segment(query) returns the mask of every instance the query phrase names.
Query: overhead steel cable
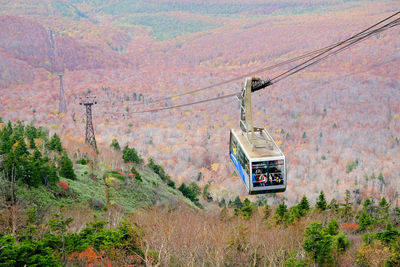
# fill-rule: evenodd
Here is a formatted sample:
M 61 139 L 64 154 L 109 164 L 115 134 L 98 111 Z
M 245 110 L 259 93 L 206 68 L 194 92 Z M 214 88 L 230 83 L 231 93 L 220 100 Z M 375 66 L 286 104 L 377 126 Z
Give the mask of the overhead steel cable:
M 252 72 L 246 73 L 248 74 L 243 75 L 217 83 L 204 87 L 193 90 L 179 94 L 177 94 L 158 99 L 152 101 L 151 104 L 161 102 L 175 98 L 187 95 L 196 93 L 210 89 L 227 84 L 231 83 L 238 80 L 257 74 L 283 66 L 291 63 L 311 56 L 325 51 L 338 44 L 337 43 L 306 53 L 300 56 L 283 61 L 273 65 L 262 68 Z M 144 101 L 139 103 L 132 105 L 136 106 L 145 105 Z
M 231 83 L 238 80 L 269 70 L 282 66 L 286 65 L 293 62 L 303 59 L 326 50 L 327 49 L 334 45 L 331 45 L 314 51 L 312 51 L 302 55 L 282 62 L 256 70 L 257 71 L 250 72 L 245 75 L 238 76 L 234 78 L 230 79 L 217 83 L 204 87 L 193 90 L 179 94 L 177 94 L 158 99 L 154 100 L 151 102 L 152 104 L 160 102 L 187 95 L 192 94 L 210 89 L 227 84 Z M 142 105 L 145 103 L 141 102 L 134 105 L 132 106 L 137 106 Z
M 319 54 L 290 69 L 286 71 L 271 79 L 271 83 L 276 83 L 283 79 L 288 77 L 304 69 L 325 59 L 330 56 L 334 55 L 362 41 L 363 41 L 376 34 L 398 25 L 400 24 L 400 19 L 396 19 L 396 20 L 389 23 L 377 29 L 364 33 L 359 37 L 350 39 L 347 41 L 345 46 L 339 47 L 341 46 L 336 46 L 332 48 L 325 52 Z M 332 52 L 321 58 L 320 57 L 330 51 Z M 335 50 L 333 49 L 340 47 L 339 49 Z M 306 64 L 310 62 L 310 64 Z
M 140 113 L 140 114 L 156 112 L 166 110 L 173 109 L 181 107 L 193 105 L 212 101 L 220 100 L 220 99 L 232 97 L 237 96 L 241 93 L 240 92 L 234 93 L 222 96 L 209 99 L 202 100 L 194 102 L 187 103 L 179 105 L 161 108 L 148 110 L 137 112 L 130 112 L 133 113 Z M 400 58 L 396 58 L 379 64 L 376 64 L 372 66 L 368 69 L 367 70 L 359 71 L 347 74 L 340 77 L 341 78 L 343 78 L 351 76 L 357 74 L 364 73 L 374 68 L 385 65 L 394 61 L 400 60 Z M 338 79 L 336 79 L 325 82 L 323 82 L 323 85 L 336 81 Z M 116 115 L 116 112 L 112 114 Z
M 329 46 L 318 51 L 322 51 L 315 56 L 288 70 L 270 80 L 272 83 L 276 83 L 300 71 L 325 59 L 332 55 L 337 54 L 344 50 L 349 48 L 358 43 L 367 39 L 373 35 L 384 31 L 400 24 L 400 18 L 390 22 L 376 29 L 372 30 L 371 29 L 397 15 L 400 14 L 400 11 L 362 31 L 345 40 Z M 133 113 L 145 113 L 154 112 L 188 106 L 208 102 L 214 101 L 225 98 L 236 96 L 239 92 L 213 98 L 210 98 L 198 101 L 166 107 L 132 112 Z M 242 76 L 231 80 L 235 80 L 250 76 L 259 73 L 258 71 L 255 71 Z M 196 92 L 200 90 L 206 90 L 203 88 L 191 91 L 192 92 Z M 207 88 L 218 86 L 216 83 L 215 85 L 209 86 Z M 218 84 L 224 84 L 229 82 L 225 81 Z M 189 92 L 180 95 L 185 95 L 191 93 Z M 171 96 L 166 99 L 174 98 Z M 323 55 L 326 55 L 321 58 L 319 58 Z M 336 50 L 333 49 L 340 47 Z M 310 52 L 310 53 L 314 54 L 314 52 Z M 342 47 L 339 46 L 345 45 Z M 301 56 L 296 58 L 303 57 Z
M 217 83 L 204 87 L 186 92 L 169 96 L 154 100 L 152 104 L 191 94 L 197 93 L 203 91 L 217 87 L 257 74 L 279 67 L 286 65 L 291 63 L 311 56 L 318 55 L 312 58 L 314 58 L 321 55 L 321 53 L 326 53 L 339 46 L 351 41 L 352 39 L 356 38 L 377 26 L 394 17 L 400 14 L 400 10 L 392 15 L 380 21 L 358 33 L 344 40 L 316 50 L 308 52 L 304 54 L 282 62 L 269 66 L 248 73 L 240 76 Z M 136 106 L 143 105 L 143 102 L 133 105 Z
M 214 101 L 230 97 L 237 96 L 238 93 L 236 92 L 234 93 L 217 97 L 213 98 L 210 98 L 193 102 L 182 104 L 172 106 L 148 110 L 132 112 L 130 113 L 145 113 L 154 112 L 171 109 L 193 105 L 202 103 Z

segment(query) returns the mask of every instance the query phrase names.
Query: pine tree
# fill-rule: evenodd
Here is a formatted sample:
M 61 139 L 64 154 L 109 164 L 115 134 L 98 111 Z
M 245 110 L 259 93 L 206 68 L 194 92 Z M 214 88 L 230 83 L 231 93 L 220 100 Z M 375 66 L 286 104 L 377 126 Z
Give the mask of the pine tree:
M 59 171 L 60 175 L 64 177 L 72 180 L 76 180 L 76 175 L 74 172 L 73 168 L 73 164 L 66 153 L 65 152 L 61 158 L 60 158 L 59 162 L 59 166 L 60 170 Z
M 34 151 L 39 153 L 34 153 L 33 157 L 26 161 L 24 161 L 24 176 L 23 178 L 25 183 L 31 186 L 36 187 L 37 187 L 42 184 L 43 170 L 41 157 L 38 155 L 41 153 L 38 151 Z
M 339 232 L 339 226 L 338 222 L 334 219 L 332 219 L 328 224 L 326 229 L 327 233 L 328 233 L 333 236 L 338 234 Z
M 351 194 L 349 190 L 346 190 L 345 197 L 345 201 L 343 213 L 343 217 L 344 217 L 346 221 L 348 221 L 352 215 L 352 208 L 353 210 L 351 199 Z
M 359 227 L 358 231 L 363 231 L 367 229 L 373 222 L 370 216 L 367 212 L 363 211 L 358 221 Z
M 8 121 L 7 126 L 0 130 L 0 140 L 1 138 L 0 147 L 0 154 L 4 154 L 10 151 L 14 143 L 12 141 L 11 137 L 13 133 L 13 129 L 12 125 L 10 121 Z
M 14 124 L 12 138 L 14 143 L 18 140 L 24 137 L 24 125 L 21 120 L 20 122 L 19 120 Z
M 241 209 L 243 206 L 243 204 L 240 199 L 238 195 L 234 200 L 233 203 L 233 207 L 239 209 Z
M 34 140 L 35 139 L 30 137 L 29 140 L 29 148 L 32 149 L 36 149 L 36 145 Z
M 15 154 L 17 157 L 21 157 L 29 154 L 27 146 L 25 142 L 24 138 L 20 138 L 16 143 L 15 150 Z
M 386 219 L 389 217 L 389 213 L 390 203 L 387 202 L 385 198 L 386 197 L 382 197 L 382 198 L 379 203 L 379 209 L 380 219 L 388 220 Z
M 306 228 L 304 239 L 303 247 L 306 252 L 311 256 L 316 263 L 322 266 L 325 264 L 330 265 L 333 259 L 332 254 L 333 237 L 324 229 L 321 222 L 313 222 L 310 226 Z
M 304 214 L 301 215 L 304 215 L 310 208 L 309 202 L 306 196 L 304 194 L 299 204 L 298 205 L 300 209 L 300 210 L 304 211 Z
M 63 150 L 61 141 L 57 134 L 54 134 L 51 139 L 46 145 L 49 150 L 51 150 L 61 152 Z
M 335 212 L 337 212 L 339 208 L 339 204 L 337 202 L 335 198 L 333 198 L 330 203 L 328 207 L 329 209 Z
M 271 213 L 271 209 L 269 205 L 267 204 L 269 203 L 265 203 L 264 210 L 264 219 L 267 220 L 268 220 L 268 217 L 269 219 Z
M 278 206 L 276 210 L 276 215 L 277 221 L 278 223 L 282 222 L 285 217 L 285 215 L 286 215 L 288 211 L 287 206 L 283 200 Z
M 244 206 L 241 209 L 241 213 L 244 219 L 249 220 L 251 217 L 253 213 L 254 207 L 248 199 L 246 198 L 244 202 Z
M 65 250 L 66 244 L 65 237 L 67 233 L 68 226 L 73 222 L 73 218 L 71 217 L 66 218 L 64 214 L 64 207 L 61 207 L 61 208 L 60 212 L 56 213 L 53 214 L 53 219 L 52 217 L 49 221 L 50 229 L 61 236 L 61 243 L 62 247 L 60 249 L 61 254 L 63 258 L 63 261 L 65 261 L 66 252 Z
M 320 194 L 316 203 L 317 208 L 323 211 L 327 209 L 327 204 L 323 190 L 321 190 Z

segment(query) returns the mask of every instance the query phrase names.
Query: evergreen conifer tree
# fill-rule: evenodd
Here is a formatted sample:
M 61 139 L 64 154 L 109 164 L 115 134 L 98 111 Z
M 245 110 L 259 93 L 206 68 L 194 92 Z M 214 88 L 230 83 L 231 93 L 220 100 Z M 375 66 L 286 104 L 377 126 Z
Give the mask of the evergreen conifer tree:
M 353 210 L 351 199 L 351 194 L 349 190 L 346 190 L 345 195 L 345 200 L 343 212 L 343 217 L 344 217 L 346 221 L 348 221 L 352 215 L 352 208 Z
M 305 251 L 309 254 L 314 261 L 321 266 L 325 264 L 327 265 L 331 264 L 333 259 L 332 256 L 332 251 L 333 239 L 331 235 L 324 229 L 321 222 L 313 222 L 310 226 L 306 228 L 303 247 Z
M 61 141 L 57 134 L 54 134 L 50 140 L 47 144 L 47 148 L 50 150 L 61 152 L 63 150 Z
M 337 235 L 339 232 L 339 226 L 338 222 L 334 219 L 332 219 L 328 224 L 326 230 L 328 233 L 329 234 L 333 236 Z
M 271 211 L 271 209 L 269 205 L 267 204 L 269 203 L 265 203 L 264 210 L 264 219 L 266 220 L 270 217 Z
M 243 204 L 240 199 L 238 195 L 234 200 L 233 203 L 233 207 L 239 209 L 241 209 L 243 206 Z
M 379 203 L 379 211 L 380 219 L 388 220 L 386 219 L 389 217 L 389 213 L 390 203 L 387 202 L 385 198 L 386 197 L 382 197 L 382 198 Z
M 76 180 L 76 175 L 74 172 L 73 168 L 73 164 L 66 153 L 64 153 L 60 159 L 59 162 L 59 166 L 60 170 L 59 171 L 60 175 L 64 177 L 72 180 Z
M 287 206 L 283 200 L 278 206 L 276 210 L 276 214 L 278 222 L 282 222 L 284 218 L 286 213 L 288 212 Z
M 35 139 L 30 137 L 29 140 L 29 148 L 32 149 L 36 149 L 36 145 L 34 140 Z
M 299 204 L 299 208 L 303 211 L 304 211 L 304 213 L 308 211 L 310 208 L 309 202 L 306 196 L 304 194 Z
M 321 190 L 320 194 L 316 203 L 317 208 L 323 211 L 327 209 L 327 204 L 326 199 L 324 193 L 324 192 L 325 191 Z
M 370 216 L 367 212 L 363 211 L 358 221 L 359 227 L 358 231 L 363 231 L 367 229 L 373 222 Z
M 21 157 L 29 154 L 27 146 L 23 137 L 22 137 L 17 140 L 15 148 L 15 153 L 17 157 Z

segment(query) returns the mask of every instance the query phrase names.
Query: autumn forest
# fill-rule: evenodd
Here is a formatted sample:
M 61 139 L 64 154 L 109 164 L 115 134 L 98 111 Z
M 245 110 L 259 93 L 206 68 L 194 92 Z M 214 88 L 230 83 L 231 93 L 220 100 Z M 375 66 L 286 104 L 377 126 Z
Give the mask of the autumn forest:
M 265 127 L 285 155 L 287 166 L 287 190 L 282 193 L 249 196 L 229 157 L 229 129 L 239 126 L 240 102 L 234 97 L 154 112 L 145 111 L 226 96 L 241 91 L 245 76 L 272 78 L 302 62 L 297 61 L 275 68 L 268 67 L 340 41 L 399 11 L 398 0 L 315 0 L 311 1 L 251 0 L 247 1 L 139 0 L 14 0 L 0 2 L 0 266 L 48 265 L 87 266 L 119 265 L 136 266 L 355 266 L 398 266 L 400 262 L 400 71 L 400 26 L 389 29 L 253 94 L 253 119 L 256 126 Z M 82 99 L 87 96 L 96 97 L 96 104 L 92 106 L 93 125 L 98 151 L 85 144 L 86 117 Z M 65 96 L 66 110 L 60 110 L 60 75 Z

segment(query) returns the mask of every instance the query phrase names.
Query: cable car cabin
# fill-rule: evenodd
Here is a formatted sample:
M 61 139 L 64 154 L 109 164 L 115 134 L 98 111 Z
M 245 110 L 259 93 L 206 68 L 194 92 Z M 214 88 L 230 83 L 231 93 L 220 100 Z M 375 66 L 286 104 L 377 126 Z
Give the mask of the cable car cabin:
M 262 135 L 262 138 L 268 141 L 269 146 L 260 147 L 252 146 L 241 129 L 231 129 L 230 136 L 230 157 L 238 173 L 244 182 L 248 190 L 249 194 L 260 194 L 267 193 L 282 192 L 286 190 L 286 172 L 285 157 L 272 138 L 266 130 L 262 128 L 258 128 L 259 131 L 254 134 L 258 135 Z

